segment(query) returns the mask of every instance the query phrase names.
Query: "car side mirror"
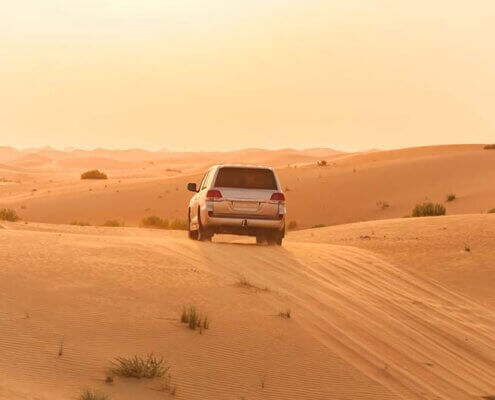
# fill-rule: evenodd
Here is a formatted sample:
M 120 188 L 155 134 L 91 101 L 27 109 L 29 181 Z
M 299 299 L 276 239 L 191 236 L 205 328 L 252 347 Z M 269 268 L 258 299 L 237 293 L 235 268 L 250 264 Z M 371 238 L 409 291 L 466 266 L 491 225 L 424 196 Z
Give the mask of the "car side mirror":
M 187 187 L 188 191 L 197 192 L 197 188 L 196 183 L 188 183 Z

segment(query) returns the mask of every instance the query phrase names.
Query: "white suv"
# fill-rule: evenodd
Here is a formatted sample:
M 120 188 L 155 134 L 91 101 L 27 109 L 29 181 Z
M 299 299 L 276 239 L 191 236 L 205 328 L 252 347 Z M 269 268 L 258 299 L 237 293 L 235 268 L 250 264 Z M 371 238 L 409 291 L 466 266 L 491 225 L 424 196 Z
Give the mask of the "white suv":
M 285 217 L 286 213 L 285 198 L 275 171 L 268 167 L 241 165 L 215 165 L 208 170 L 198 187 L 195 183 L 189 183 L 187 189 L 196 193 L 190 201 L 188 209 L 189 238 L 199 240 L 210 240 L 215 233 L 256 236 L 256 242 L 281 245 L 285 234 Z

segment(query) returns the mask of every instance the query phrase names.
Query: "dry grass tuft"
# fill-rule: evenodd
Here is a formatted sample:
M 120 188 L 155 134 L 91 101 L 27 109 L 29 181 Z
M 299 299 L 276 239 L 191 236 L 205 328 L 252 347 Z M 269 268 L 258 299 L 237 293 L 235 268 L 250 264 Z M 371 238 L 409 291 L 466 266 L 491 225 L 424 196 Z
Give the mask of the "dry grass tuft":
M 108 220 L 102 225 L 105 227 L 123 227 L 124 225 L 124 223 L 122 223 L 116 220 Z
M 80 226 L 90 226 L 92 225 L 88 222 L 84 221 L 75 220 L 70 223 L 71 225 Z
M 118 376 L 130 378 L 151 378 L 162 377 L 169 370 L 170 366 L 165 366 L 165 359 L 155 357 L 153 353 L 151 353 L 144 357 L 138 356 L 136 355 L 132 357 L 118 357 L 112 362 L 115 367 L 110 371 L 114 374 Z
M 144 218 L 143 218 L 141 222 L 142 226 L 149 228 L 161 229 L 180 230 L 188 230 L 188 225 L 187 221 L 179 219 L 175 219 L 170 223 L 168 219 L 163 219 L 157 216 L 149 216 Z
M 201 333 L 203 329 L 209 329 L 209 319 L 206 314 L 202 315 L 196 308 L 197 307 L 190 305 L 192 306 L 186 307 L 184 306 L 181 313 L 180 321 L 183 323 L 188 325 L 189 329 L 195 330 L 199 328 Z
M 177 391 L 177 387 L 176 385 L 172 383 L 172 378 L 171 374 L 167 374 L 161 383 L 161 385 L 159 389 L 161 391 L 168 392 L 171 396 L 175 396 Z
M 79 397 L 79 400 L 108 400 L 109 396 L 101 392 L 99 392 L 95 390 L 87 389 L 88 388 L 84 389 Z
M 447 202 L 451 202 L 455 200 L 456 200 L 456 195 L 453 193 L 451 193 L 446 196 L 446 200 Z
M 254 284 L 250 281 L 243 275 L 241 275 L 238 280 L 237 282 L 237 286 L 244 287 L 250 289 L 255 289 L 256 291 L 260 290 L 261 291 L 269 291 L 269 289 L 266 285 L 264 288 L 262 288 Z
M 2 208 L 4 209 L 0 209 L 0 220 L 8 221 L 11 222 L 15 222 L 19 220 L 20 218 L 17 214 L 15 210 L 8 208 Z

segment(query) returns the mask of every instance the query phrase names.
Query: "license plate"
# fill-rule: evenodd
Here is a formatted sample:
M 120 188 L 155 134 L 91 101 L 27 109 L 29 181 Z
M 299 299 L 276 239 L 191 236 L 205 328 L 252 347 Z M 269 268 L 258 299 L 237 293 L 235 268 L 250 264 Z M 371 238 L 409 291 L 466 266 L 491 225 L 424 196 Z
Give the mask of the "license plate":
M 258 202 L 251 202 L 235 201 L 233 205 L 235 209 L 250 210 L 254 210 L 258 209 Z

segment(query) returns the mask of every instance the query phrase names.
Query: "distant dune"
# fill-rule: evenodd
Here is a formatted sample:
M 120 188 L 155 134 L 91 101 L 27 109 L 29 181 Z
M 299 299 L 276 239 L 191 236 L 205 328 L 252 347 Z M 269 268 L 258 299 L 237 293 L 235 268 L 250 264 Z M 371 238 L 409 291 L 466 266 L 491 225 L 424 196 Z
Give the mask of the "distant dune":
M 136 226 L 145 215 L 159 215 L 168 219 L 185 218 L 187 203 L 192 193 L 186 191 L 187 181 L 199 181 L 207 166 L 220 162 L 260 163 L 276 166 L 286 193 L 289 219 L 296 221 L 300 229 L 322 224 L 331 225 L 360 221 L 395 218 L 409 215 L 416 204 L 425 201 L 440 202 L 446 206 L 448 214 L 481 213 L 495 207 L 495 153 L 484 150 L 481 145 L 454 145 L 349 154 L 322 149 L 302 151 L 288 150 L 272 151 L 252 149 L 229 153 L 169 153 L 154 161 L 132 160 L 123 161 L 105 158 L 67 158 L 54 161 L 53 168 L 17 168 L 16 180 L 20 171 L 24 171 L 20 185 L 0 187 L 0 202 L 16 209 L 23 218 L 29 221 L 63 223 L 82 219 L 93 224 L 101 224 L 110 219 L 122 220 L 129 226 Z M 105 169 L 110 179 L 104 182 L 80 181 L 80 173 L 93 168 Z M 451 193 L 456 194 L 456 201 L 446 203 L 446 196 Z M 327 161 L 327 167 L 317 167 L 316 162 L 322 159 Z M 5 169 L 3 175 L 7 178 L 12 175 Z

